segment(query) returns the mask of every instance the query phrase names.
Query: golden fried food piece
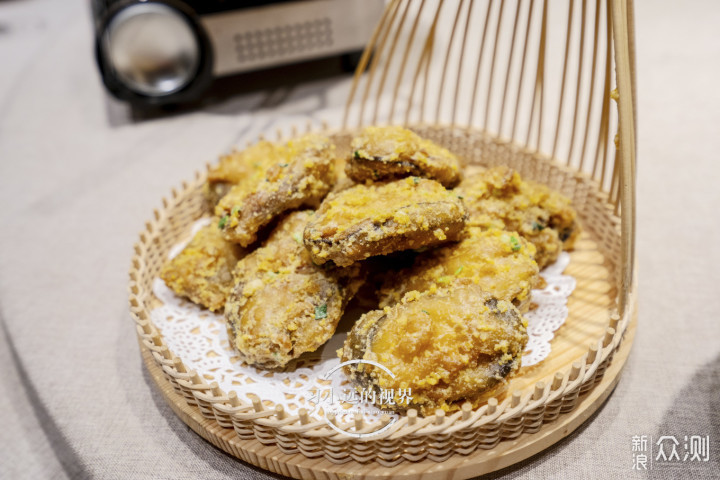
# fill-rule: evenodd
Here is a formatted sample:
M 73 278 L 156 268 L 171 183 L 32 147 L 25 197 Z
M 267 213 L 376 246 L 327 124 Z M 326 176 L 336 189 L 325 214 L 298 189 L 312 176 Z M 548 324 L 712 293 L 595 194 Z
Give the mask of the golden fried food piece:
M 304 242 L 316 263 L 322 263 L 331 260 L 340 266 L 347 266 L 358 260 L 402 250 L 415 249 L 458 239 L 465 222 L 465 210 L 460 199 L 435 181 L 415 177 L 390 182 L 355 186 L 327 197 L 304 232 Z
M 468 279 L 498 299 L 512 302 L 521 312 L 528 311 L 531 289 L 539 283 L 539 269 L 534 259 L 535 247 L 516 233 L 495 229 L 484 230 L 472 227 L 468 228 L 461 242 L 446 245 L 434 250 L 420 254 L 412 267 L 393 273 L 386 278 L 380 293 L 380 307 L 390 306 L 400 301 L 405 294 L 413 290 L 423 292 L 435 287 L 446 286 L 458 278 Z
M 462 197 L 469 213 L 468 225 L 486 228 L 498 228 L 517 232 L 535 245 L 537 252 L 535 259 L 540 268 L 554 262 L 563 249 L 571 249 L 580 231 L 575 212 L 568 198 L 540 184 L 522 180 L 517 172 L 505 166 L 498 166 L 465 178 L 455 191 Z
M 341 355 L 342 361 L 360 359 L 379 363 L 391 371 L 394 378 L 381 369 L 368 364 L 359 363 L 343 367 L 346 373 L 357 387 L 375 390 L 377 399 L 381 390 L 393 389 L 397 396 L 410 389 L 411 400 L 402 404 L 383 404 L 382 408 L 396 409 L 417 408 L 423 415 L 432 414 L 437 407 L 447 411 L 456 410 L 462 402 L 469 401 L 476 404 L 499 392 L 507 384 L 507 378 L 520 369 L 521 357 L 528 339 L 526 331 L 527 322 L 510 302 L 496 299 L 468 280 L 458 280 L 447 288 L 433 290 L 423 293 L 409 292 L 399 304 L 370 312 L 361 317 L 348 335 Z
M 244 191 L 251 192 L 260 181 L 264 180 L 268 169 L 273 165 L 285 162 L 285 153 L 283 147 L 263 140 L 240 152 L 236 151 L 221 157 L 219 163 L 208 171 L 207 178 L 203 192 L 209 204 L 214 208 L 220 199 L 228 193 L 233 186 L 240 186 Z
M 161 277 L 170 289 L 179 295 L 187 297 L 193 302 L 204 306 L 213 312 L 222 309 L 233 283 L 232 272 L 238 262 L 247 252 L 237 245 L 226 241 L 215 223 L 201 228 L 187 246 L 176 256 L 165 264 L 161 272 Z
M 356 292 L 362 282 L 358 266 L 345 269 L 321 267 L 313 264 L 307 251 L 302 244 L 302 233 L 313 211 L 300 211 L 292 213 L 280 222 L 262 247 L 254 251 L 237 264 L 234 274 L 236 282 L 228 299 L 225 311 L 229 340 L 246 363 L 271 368 L 278 368 L 304 353 L 314 351 L 332 336 L 348 302 Z
M 370 126 L 364 129 L 351 143 L 353 153 L 347 164 L 346 172 L 349 177 L 358 182 L 396 179 L 411 176 L 425 177 L 436 180 L 447 187 L 454 187 L 460 180 L 460 170 L 458 158 L 446 149 L 404 128 L 397 126 L 375 127 Z
M 218 224 L 227 240 L 247 246 L 256 240 L 258 231 L 281 213 L 303 206 L 317 206 L 329 191 L 334 182 L 334 147 L 326 137 L 314 134 L 310 134 L 276 147 L 280 152 L 281 161 L 273 164 L 266 170 L 262 180 L 247 184 L 244 182 L 232 187 L 228 194 L 221 199 L 215 209 L 215 214 L 219 217 Z

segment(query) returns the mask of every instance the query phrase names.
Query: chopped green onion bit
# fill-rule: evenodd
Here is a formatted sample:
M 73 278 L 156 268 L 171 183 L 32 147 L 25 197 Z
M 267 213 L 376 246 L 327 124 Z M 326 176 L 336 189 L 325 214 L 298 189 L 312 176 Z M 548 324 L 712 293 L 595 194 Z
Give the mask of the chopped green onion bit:
M 327 317 L 327 304 L 322 304 L 322 305 L 315 307 L 315 319 L 318 320 L 323 319 Z

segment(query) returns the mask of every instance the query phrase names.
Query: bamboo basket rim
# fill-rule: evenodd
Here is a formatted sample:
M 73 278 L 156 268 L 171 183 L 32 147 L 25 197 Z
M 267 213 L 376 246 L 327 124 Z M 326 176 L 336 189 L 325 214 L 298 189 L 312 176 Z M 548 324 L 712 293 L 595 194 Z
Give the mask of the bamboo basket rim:
M 301 438 L 316 439 L 320 438 L 341 443 L 370 443 L 380 441 L 443 436 L 467 429 L 480 429 L 487 425 L 507 424 L 537 412 L 568 395 L 593 389 L 597 375 L 602 373 L 612 360 L 613 354 L 619 347 L 632 316 L 633 308 L 625 309 L 621 317 L 616 310 L 609 311 L 608 325 L 603 335 L 594 342 L 583 357 L 573 363 L 570 369 L 557 370 L 550 384 L 539 382 L 520 391 L 515 391 L 501 402 L 494 398 L 475 410 L 465 407 L 451 415 L 439 410 L 435 415 L 420 417 L 409 412 L 382 433 L 359 438 L 337 432 L 322 421 L 314 421 L 301 409 L 297 415 L 289 416 L 281 410 L 267 409 L 259 397 L 249 403 L 238 397 L 235 392 L 226 393 L 214 382 L 208 383 L 196 372 L 192 371 L 168 348 L 159 332 L 150 319 L 150 308 L 145 301 L 154 294 L 145 290 L 140 280 L 148 267 L 143 258 L 158 239 L 162 223 L 167 220 L 169 213 L 204 182 L 206 173 L 196 172 L 194 180 L 189 183 L 183 181 L 181 190 L 172 189 L 170 199 L 163 198 L 161 210 L 155 209 L 153 218 L 147 222 L 134 249 L 129 273 L 130 277 L 128 288 L 130 310 L 140 342 L 146 347 L 169 381 L 185 393 L 186 401 L 197 403 L 206 418 L 215 419 L 223 426 L 229 428 L 238 424 L 249 425 L 271 435 L 280 444 L 282 435 L 295 435 Z M 578 171 L 554 161 L 541 152 L 529 150 L 515 142 L 499 139 L 485 132 L 475 132 L 514 146 L 520 151 L 525 151 L 574 177 L 579 182 L 589 183 L 610 211 L 606 213 L 613 219 L 615 234 L 620 236 L 618 215 L 612 212 L 607 193 L 596 187 L 597 182 L 584 172 Z M 335 129 L 320 132 L 329 136 L 348 134 L 355 129 Z M 371 432 L 381 426 L 382 419 L 364 427 L 360 432 Z M 467 127 L 447 126 L 454 131 L 474 130 Z M 631 304 L 635 303 L 635 288 L 631 288 Z M 337 425 L 344 430 L 353 425 L 348 423 Z M 432 128 L 445 128 L 433 123 Z M 268 437 L 262 437 L 259 441 L 268 441 Z

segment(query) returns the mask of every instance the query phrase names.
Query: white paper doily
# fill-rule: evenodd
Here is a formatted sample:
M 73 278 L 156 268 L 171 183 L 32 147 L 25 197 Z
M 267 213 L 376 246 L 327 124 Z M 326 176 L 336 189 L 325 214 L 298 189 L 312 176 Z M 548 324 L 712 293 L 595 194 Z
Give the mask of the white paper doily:
M 358 402 L 355 392 L 340 369 L 325 378 L 340 362 L 335 352 L 343 344 L 346 334 L 338 333 L 308 359 L 301 359 L 293 370 L 280 372 L 263 370 L 244 364 L 230 346 L 222 313 L 213 313 L 175 295 L 159 277 L 153 282 L 153 293 L 164 304 L 152 310 L 151 317 L 171 351 L 180 358 L 189 369 L 196 371 L 210 383 L 215 382 L 226 392 L 234 391 L 243 399 L 251 393 L 284 407 L 292 415 L 300 408 L 306 408 L 313 416 L 322 417 L 328 410 L 337 411 L 337 405 L 343 405 L 338 420 L 345 422 L 353 418 L 349 415 L 359 411 L 367 421 L 375 421 L 383 413 L 369 403 Z M 577 285 L 573 277 L 562 274 L 570 261 L 570 255 L 563 251 L 555 263 L 547 267 L 540 273 L 547 283 L 544 289 L 532 291 L 532 303 L 538 306 L 527 313 L 529 341 L 522 359 L 523 367 L 538 364 L 549 355 L 554 332 L 564 323 L 568 315 L 567 299 Z M 169 259 L 178 254 L 187 245 L 186 241 L 174 246 L 169 253 Z M 192 235 L 210 220 L 202 218 L 193 225 Z

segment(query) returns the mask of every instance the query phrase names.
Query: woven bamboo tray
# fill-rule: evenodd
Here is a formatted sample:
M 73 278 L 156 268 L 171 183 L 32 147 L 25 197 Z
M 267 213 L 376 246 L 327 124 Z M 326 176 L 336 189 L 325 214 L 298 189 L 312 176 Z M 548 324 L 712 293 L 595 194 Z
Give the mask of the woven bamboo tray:
M 348 153 L 349 138 L 364 124 L 401 123 L 447 147 L 471 165 L 509 165 L 525 177 L 545 184 L 571 197 L 584 229 L 566 272 L 577 280 L 577 287 L 568 300 L 569 319 L 554 335 L 550 356 L 535 367 L 521 369 L 506 392 L 474 410 L 466 407 L 452 415 L 441 412 L 421 419 L 413 410 L 380 434 L 361 438 L 348 437 L 309 417 L 302 409 L 294 416 L 257 398 L 250 401 L 226 392 L 189 369 L 168 347 L 151 321 L 150 312 L 157 302 L 150 289 L 171 246 L 188 235 L 190 225 L 205 212 L 200 188 L 206 175 L 200 173 L 162 202 L 136 243 L 130 273 L 130 305 L 146 365 L 172 408 L 195 431 L 230 454 L 271 471 L 299 478 L 465 478 L 501 469 L 544 450 L 569 434 L 597 410 L 614 388 L 633 342 L 636 315 L 635 232 L 635 136 L 636 132 L 633 9 L 631 0 L 602 0 L 564 3 L 567 27 L 562 45 L 553 45 L 553 8 L 562 2 L 517 1 L 510 2 L 391 0 L 359 64 L 340 130 L 320 129 L 335 141 L 341 154 Z M 375 431 L 387 418 L 375 424 L 337 424 L 342 429 L 364 432 Z M 469 71 L 474 81 L 468 86 L 461 81 Z M 440 27 L 448 16 L 453 28 Z M 551 89 L 559 88 L 559 96 L 552 98 Z
M 135 249 L 131 272 L 130 303 L 145 358 L 166 398 L 185 421 L 211 442 L 244 460 L 280 473 L 312 478 L 311 471 L 360 472 L 369 476 L 362 464 L 373 464 L 374 477 L 415 471 L 418 461 L 436 473 L 474 461 L 473 475 L 509 465 L 541 450 L 569 433 L 598 408 L 614 386 L 633 337 L 623 339 L 633 316 L 629 310 L 623 317 L 612 313 L 617 295 L 620 240 L 619 220 L 607 198 L 585 175 L 553 163 L 537 153 L 526 152 L 479 132 L 434 126 L 414 126 L 415 131 L 453 149 L 471 164 L 481 158 L 516 168 L 524 177 L 542 182 L 570 196 L 579 214 L 584 230 L 565 273 L 574 276 L 578 284 L 568 303 L 569 318 L 556 333 L 550 356 L 540 364 L 523 370 L 511 381 L 508 392 L 476 410 L 466 408 L 450 416 L 439 410 L 435 416 L 420 418 L 412 411 L 381 434 L 359 440 L 338 433 L 322 421 L 314 421 L 302 412 L 290 417 L 283 410 L 269 409 L 261 398 L 251 402 L 227 393 L 189 369 L 165 345 L 163 339 L 150 320 L 150 311 L 157 302 L 152 293 L 152 281 L 157 277 L 170 248 L 188 234 L 191 224 L 205 213 L 202 192 L 203 174 L 171 195 L 146 226 Z M 331 135 L 341 154 L 348 151 L 352 132 L 339 132 Z M 621 344 L 623 352 L 608 379 L 604 376 Z M 378 425 L 339 425 L 372 432 Z M 444 468 L 427 465 L 443 461 Z M 345 466 L 337 470 L 329 467 L 336 464 Z

